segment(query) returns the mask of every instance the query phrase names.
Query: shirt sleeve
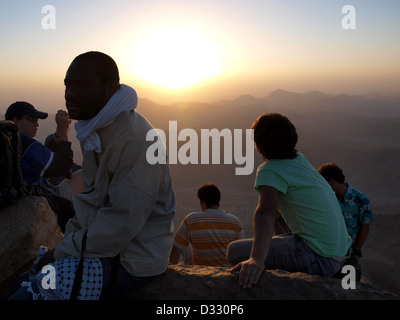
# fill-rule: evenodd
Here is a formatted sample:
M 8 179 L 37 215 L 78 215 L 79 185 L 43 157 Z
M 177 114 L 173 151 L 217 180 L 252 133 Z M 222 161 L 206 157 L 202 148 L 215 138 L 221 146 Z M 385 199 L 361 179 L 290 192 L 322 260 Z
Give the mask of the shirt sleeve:
M 53 148 L 49 149 L 53 151 L 53 159 L 46 170 L 44 174 L 47 178 L 65 176 L 72 167 L 73 163 L 73 152 L 71 148 L 71 142 L 67 141 L 60 141 L 59 143 L 55 143 L 52 141 L 48 144 Z
M 244 239 L 244 228 L 242 228 L 242 229 L 237 235 L 236 241 L 237 240 Z
M 276 189 L 280 192 L 284 194 L 287 192 L 288 187 L 288 183 L 284 178 L 283 176 L 279 174 L 279 173 L 268 166 L 268 163 L 266 163 L 262 165 L 258 168 L 255 184 L 255 188 L 258 193 L 259 191 L 259 187 L 262 186 L 270 186 Z
M 187 227 L 187 219 L 185 218 L 182 222 L 175 235 L 174 240 L 174 245 L 179 248 L 187 247 L 189 245 L 190 241 L 190 240 Z
M 359 220 L 361 224 L 369 224 L 369 223 L 374 221 L 373 213 L 372 212 L 370 202 L 368 198 L 366 197 L 362 197 L 360 203 Z
M 43 177 L 44 173 L 49 167 L 54 158 L 54 153 L 50 151 L 47 147 L 36 141 L 29 146 L 25 152 L 23 156 L 23 161 L 22 163 L 25 176 L 26 175 L 34 177 Z

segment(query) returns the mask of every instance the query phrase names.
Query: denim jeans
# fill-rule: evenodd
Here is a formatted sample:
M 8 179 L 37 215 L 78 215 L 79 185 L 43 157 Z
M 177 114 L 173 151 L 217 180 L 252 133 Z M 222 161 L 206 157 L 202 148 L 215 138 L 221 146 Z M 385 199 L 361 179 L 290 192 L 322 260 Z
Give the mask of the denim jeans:
M 10 290 L 6 295 L 2 297 L 2 300 L 32 300 L 32 294 L 28 292 L 26 287 L 21 287 L 22 283 L 29 280 L 29 273 L 25 273 L 19 277 L 14 281 Z
M 137 288 L 151 281 L 155 277 L 135 277 L 128 273 L 121 263 L 119 263 L 115 266 L 112 258 L 100 258 L 103 268 L 103 287 L 100 299 L 107 299 L 122 293 L 123 291 Z M 113 266 L 119 269 L 113 270 Z M 115 281 L 113 284 L 113 277 Z
M 302 272 L 312 275 L 333 276 L 340 268 L 346 258 L 329 258 L 321 256 L 308 247 L 304 240 L 298 236 L 293 234 L 282 234 L 272 237 L 271 243 L 265 263 L 265 269 L 279 269 L 291 272 Z M 233 265 L 245 260 L 249 259 L 253 243 L 253 239 L 245 239 L 232 242 L 227 249 L 227 260 Z

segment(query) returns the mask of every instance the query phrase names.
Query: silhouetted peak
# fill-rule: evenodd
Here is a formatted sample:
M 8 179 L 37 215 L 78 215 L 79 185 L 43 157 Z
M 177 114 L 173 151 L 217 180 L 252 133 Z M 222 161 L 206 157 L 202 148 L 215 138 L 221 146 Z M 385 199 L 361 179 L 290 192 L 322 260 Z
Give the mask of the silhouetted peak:
M 279 89 L 272 91 L 270 94 L 270 96 L 278 96 L 287 95 L 298 94 L 293 92 L 292 92 L 281 89 Z
M 329 95 L 328 95 L 319 91 L 315 90 L 314 90 L 307 92 L 305 95 L 309 97 L 317 99 L 322 98 L 326 98 L 331 96 Z
M 236 103 L 237 104 L 250 104 L 258 102 L 258 99 L 253 96 L 249 95 L 242 95 L 232 101 Z

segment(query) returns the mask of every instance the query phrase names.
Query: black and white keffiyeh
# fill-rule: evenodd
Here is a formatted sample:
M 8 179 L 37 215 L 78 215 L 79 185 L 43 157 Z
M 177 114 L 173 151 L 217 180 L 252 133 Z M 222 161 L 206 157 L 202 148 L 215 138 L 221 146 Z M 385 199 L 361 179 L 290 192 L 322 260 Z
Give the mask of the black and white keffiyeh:
M 22 286 L 28 287 L 28 291 L 32 294 L 33 300 L 69 300 L 70 298 L 77 268 L 79 263 L 79 258 L 69 256 L 49 264 L 49 265 L 55 268 L 51 270 L 55 272 L 55 288 L 49 288 L 49 272 L 44 270 L 37 272 L 35 267 L 37 262 L 33 265 L 30 274 L 29 281 L 23 283 Z M 101 261 L 98 259 L 93 259 L 85 258 L 83 264 L 83 272 L 81 286 L 77 300 L 99 300 L 101 293 L 103 282 L 103 271 Z M 43 254 L 49 249 L 47 247 L 41 246 L 37 253 L 38 261 Z

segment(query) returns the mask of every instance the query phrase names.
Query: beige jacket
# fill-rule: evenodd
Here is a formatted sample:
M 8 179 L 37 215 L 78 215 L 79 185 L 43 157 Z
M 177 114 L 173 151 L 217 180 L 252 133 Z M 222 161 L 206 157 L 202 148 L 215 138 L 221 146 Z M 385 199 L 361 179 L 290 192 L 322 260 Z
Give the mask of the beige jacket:
M 87 230 L 87 241 L 84 256 L 90 258 L 113 257 L 121 252 L 121 263 L 131 275 L 142 277 L 161 274 L 167 269 L 170 251 L 173 241 L 173 219 L 175 211 L 175 198 L 168 166 L 161 164 L 149 165 L 146 159 L 146 151 L 153 141 L 146 141 L 146 134 L 152 127 L 145 118 L 135 111 L 127 111 L 120 114 L 113 123 L 97 131 L 101 140 L 101 154 L 93 151 L 83 151 L 83 171 L 85 191 L 75 197 L 74 204 L 76 215 L 75 219 L 68 222 L 63 242 L 55 249 L 54 257 L 59 259 L 69 255 L 80 257 L 82 239 L 83 235 Z

